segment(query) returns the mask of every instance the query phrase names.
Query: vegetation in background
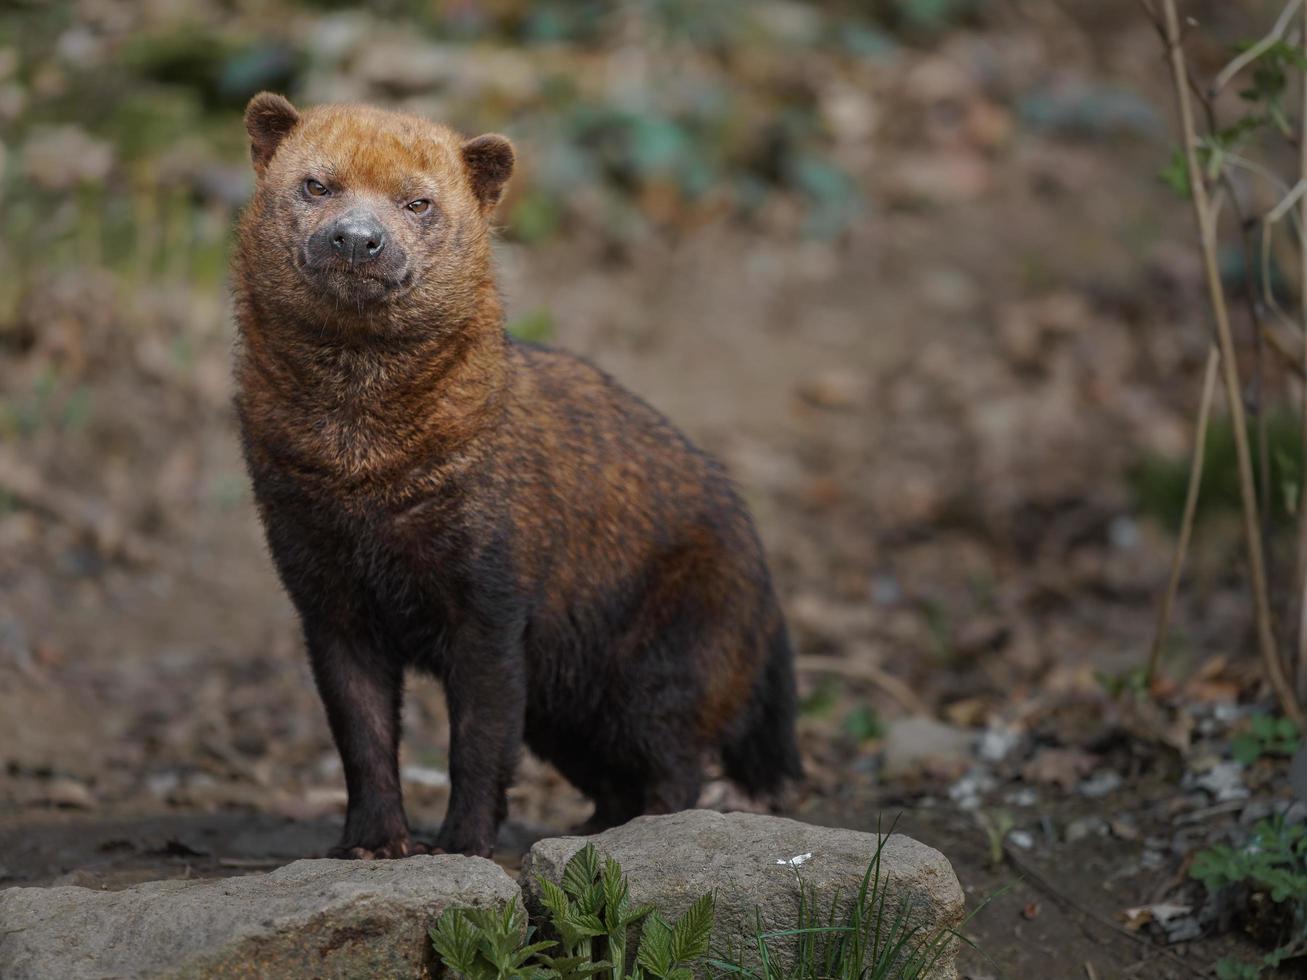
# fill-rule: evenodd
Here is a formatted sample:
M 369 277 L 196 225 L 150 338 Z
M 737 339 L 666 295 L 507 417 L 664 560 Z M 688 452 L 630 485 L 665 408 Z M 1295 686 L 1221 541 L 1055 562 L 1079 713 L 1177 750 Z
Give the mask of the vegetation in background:
M 851 705 L 839 717 L 839 728 L 851 740 L 858 743 L 868 742 L 881 738 L 885 733 L 884 721 L 870 702 Z M 829 677 L 815 685 L 800 705 L 801 716 L 812 718 L 827 718 L 832 716 L 844 701 L 841 697 L 841 686 Z
M 1296 725 L 1289 719 L 1268 714 L 1255 714 L 1250 720 L 1248 729 L 1234 736 L 1231 749 L 1233 757 L 1242 764 L 1249 765 L 1264 757 L 1292 757 L 1300 746 L 1300 734 Z
M 519 339 L 524 341 L 541 343 L 549 341 L 554 335 L 555 326 L 553 314 L 548 309 L 536 309 L 524 313 L 510 320 L 507 327 L 510 334 Z
M 783 18 L 740 0 L 481 4 L 379 3 L 363 14 L 355 5 L 288 0 L 272 23 L 250 12 L 216 21 L 200 9 L 159 12 L 132 10 L 130 25 L 74 16 L 75 5 L 68 1 L 0 9 L 0 119 L 8 164 L 0 169 L 0 228 L 6 241 L 38 239 L 57 266 L 88 259 L 79 242 L 111 268 L 153 274 L 161 256 L 183 247 L 176 271 L 195 261 L 205 276 L 222 267 L 229 219 L 250 190 L 240 112 L 249 96 L 266 87 L 302 96 L 316 78 L 357 75 L 363 39 L 369 49 L 407 38 L 394 61 L 447 62 L 449 75 L 353 88 L 361 98 L 429 103 L 434 113 L 457 124 L 504 130 L 530 147 L 504 215 L 509 234 L 526 244 L 538 244 L 578 221 L 619 242 L 724 216 L 755 221 L 781 198 L 797 205 L 805 235 L 840 234 L 858 214 L 859 189 L 836 159 L 828 118 L 802 66 L 805 58 L 858 58 L 847 41 L 855 27 L 882 38 L 879 54 L 893 47 L 876 17 L 795 7 Z M 928 23 L 955 3 L 901 2 L 878 14 L 885 25 Z M 482 51 L 504 58 L 512 85 L 460 73 Z M 21 254 L 3 256 L 22 284 L 30 273 Z M 604 69 L 595 53 L 615 51 L 614 70 Z M 176 224 L 141 242 L 165 217 Z
M 1160 176 L 1192 207 L 1214 325 L 1195 431 L 1195 451 L 1183 485 L 1175 468 L 1144 467 L 1136 477 L 1142 500 L 1160 512 L 1179 516 L 1180 531 L 1147 670 L 1149 687 L 1160 659 L 1190 536 L 1201 508 L 1239 500 L 1259 652 L 1265 673 L 1285 718 L 1257 715 L 1231 745 L 1235 760 L 1249 765 L 1265 756 L 1288 756 L 1298 750 L 1307 680 L 1307 453 L 1307 13 L 1301 0 L 1286 0 L 1266 35 L 1244 44 L 1213 78 L 1194 81 L 1184 46 L 1194 21 L 1184 28 L 1176 0 L 1144 0 L 1143 9 L 1153 20 L 1165 49 L 1180 120 L 1181 144 Z M 1278 819 L 1260 822 L 1242 847 L 1217 846 L 1197 853 L 1189 872 L 1217 900 L 1232 901 L 1251 935 L 1273 949 L 1255 962 L 1225 958 L 1216 965 L 1221 978 L 1253 978 L 1307 952 L 1307 826 Z M 1297 522 L 1297 562 L 1292 580 L 1282 587 L 1293 619 L 1277 622 L 1271 600 L 1266 524 L 1290 515 Z M 1268 351 L 1303 378 L 1296 419 L 1268 413 Z M 1253 337 L 1251 369 L 1239 361 L 1227 296 L 1244 298 Z M 1243 262 L 1224 261 L 1223 212 L 1233 213 Z M 1210 425 L 1219 374 L 1230 421 Z M 1242 108 L 1230 116 L 1220 95 L 1236 91 Z M 1229 281 L 1232 265 L 1243 269 L 1242 290 Z M 1284 637 L 1297 647 L 1285 658 Z M 1258 191 L 1275 202 L 1264 210 Z
M 1268 517 L 1277 524 L 1291 526 L 1296 513 L 1301 471 L 1299 421 L 1285 410 L 1266 415 L 1269 482 L 1263 491 L 1260 474 L 1255 473 L 1259 496 L 1269 500 Z M 1223 416 L 1212 421 L 1208 428 L 1196 517 L 1198 523 L 1218 513 L 1237 513 L 1240 506 L 1240 494 L 1233 429 L 1228 418 Z M 1174 531 L 1180 527 L 1189 475 L 1189 461 L 1183 458 L 1155 456 L 1140 460 L 1131 476 L 1136 503 L 1141 513 L 1159 520 Z M 1249 423 L 1249 438 L 1255 444 L 1258 438 L 1255 424 Z
M 1248 43 L 1206 85 L 1194 84 L 1186 57 L 1180 13 L 1175 0 L 1143 3 L 1163 42 L 1178 109 L 1182 142 L 1162 176 L 1192 207 L 1215 328 L 1195 428 L 1195 450 L 1187 481 L 1179 536 L 1167 588 L 1159 604 L 1158 623 L 1147 670 L 1151 682 L 1166 642 L 1170 616 L 1191 534 L 1208 477 L 1237 487 L 1259 650 L 1265 674 L 1284 713 L 1297 725 L 1303 721 L 1302 693 L 1307 691 L 1307 481 L 1301 479 L 1307 448 L 1307 387 L 1302 388 L 1295 438 L 1274 444 L 1266 406 L 1266 350 L 1274 350 L 1283 364 L 1307 378 L 1307 137 L 1307 17 L 1301 0 L 1288 0 L 1266 35 Z M 1222 272 L 1222 212 L 1228 210 L 1237 216 L 1246 273 L 1244 296 L 1254 337 L 1251 379 L 1242 378 L 1227 296 L 1233 295 Z M 1295 514 L 1298 530 L 1296 570 L 1288 590 L 1295 620 L 1288 628 L 1273 615 L 1263 520 L 1282 508 Z M 1210 415 L 1219 375 L 1229 417 L 1230 453 L 1208 452 Z M 1291 255 L 1297 276 L 1297 303 L 1285 310 L 1272 280 L 1273 254 Z M 1237 92 L 1243 109 L 1229 118 L 1218 110 L 1218 97 L 1226 90 Z M 1277 202 L 1263 212 L 1256 197 L 1239 186 L 1253 181 Z M 1296 650 L 1287 663 L 1280 640 L 1285 636 L 1296 638 Z M 1299 103 L 1298 134 L 1285 106 L 1294 99 Z M 1291 165 L 1285 148 L 1297 149 Z M 1288 476 L 1293 461 L 1299 462 L 1293 479 Z
M 1307 825 L 1276 818 L 1258 824 L 1248 842 L 1239 848 L 1221 845 L 1204 850 L 1196 855 L 1190 870 L 1191 877 L 1200 881 L 1213 896 L 1230 889 L 1244 893 L 1245 904 L 1255 908 L 1269 904 L 1272 908 L 1262 911 L 1249 923 L 1274 949 L 1255 962 L 1226 958 L 1217 963 L 1217 976 L 1225 980 L 1255 980 L 1266 969 L 1274 969 L 1287 960 L 1307 953 Z

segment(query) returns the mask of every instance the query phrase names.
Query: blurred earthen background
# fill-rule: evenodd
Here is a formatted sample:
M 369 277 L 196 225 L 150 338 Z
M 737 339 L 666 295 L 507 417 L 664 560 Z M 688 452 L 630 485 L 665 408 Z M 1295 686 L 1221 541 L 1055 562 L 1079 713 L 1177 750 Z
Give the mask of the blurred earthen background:
M 1157 35 L 1129 0 L 629 0 L 392 0 L 367 7 L 323 0 L 13 0 L 0 4 L 0 885 L 62 881 L 114 888 L 153 877 L 235 874 L 325 850 L 342 816 L 345 789 L 291 611 L 264 550 L 234 432 L 228 361 L 233 333 L 226 282 L 231 224 L 252 186 L 239 112 L 254 91 L 273 88 L 299 101 L 370 100 L 516 140 L 521 168 L 501 209 L 499 264 L 513 332 L 588 355 L 727 461 L 758 518 L 798 648 L 810 783 L 790 810 L 802 818 L 870 829 L 881 819 L 942 849 L 955 862 L 973 908 L 1016 880 L 970 923 L 969 976 L 1179 975 L 1256 941 L 1210 910 L 1185 872 L 1192 851 L 1287 801 L 1282 761 L 1229 769 L 1230 735 L 1270 706 L 1253 646 L 1228 433 L 1217 419 L 1210 482 L 1156 698 L 1124 699 L 1144 663 L 1178 522 L 1209 324 L 1188 209 L 1156 176 L 1172 155 L 1174 117 Z M 417 678 L 406 706 L 405 792 L 415 824 L 434 830 L 447 799 L 444 708 L 436 686 Z M 550 768 L 528 759 L 515 789 L 501 858 L 511 866 L 531 837 L 579 823 L 588 807 Z M 1205 28 L 1190 54 L 1207 70 L 1277 4 L 1186 3 Z M 1290 405 L 1266 404 L 1280 467 L 1297 467 Z M 1189 905 L 1187 934 L 1122 913 L 1166 900 Z M 1273 574 L 1287 587 L 1293 537 L 1272 527 Z M 1051 888 L 1002 860 L 1008 844 Z M 715 783 L 704 805 L 740 804 Z

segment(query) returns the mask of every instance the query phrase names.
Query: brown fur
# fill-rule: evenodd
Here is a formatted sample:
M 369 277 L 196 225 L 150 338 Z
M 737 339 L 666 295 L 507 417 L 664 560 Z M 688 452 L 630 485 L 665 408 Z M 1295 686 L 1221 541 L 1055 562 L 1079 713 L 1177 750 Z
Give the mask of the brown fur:
M 406 665 L 431 670 L 444 682 L 451 709 L 451 802 L 436 847 L 489 854 L 521 738 L 596 800 L 596 825 L 695 803 L 703 754 L 722 750 L 729 774 L 758 793 L 800 774 L 793 738 L 794 695 L 789 648 L 751 521 L 722 471 L 659 415 L 583 360 L 509 339 L 492 277 L 489 216 L 512 169 L 513 150 L 501 136 L 469 140 L 425 120 L 362 106 L 323 106 L 300 114 L 282 98 L 264 94 L 246 112 L 259 185 L 240 225 L 234 280 L 240 333 L 235 366 L 243 441 L 272 555 L 304 623 L 311 658 L 345 768 L 351 803 L 339 855 L 392 856 L 411 852 L 395 767 L 401 675 Z M 364 208 L 384 225 L 387 245 L 375 265 L 345 266 L 314 236 L 344 213 Z M 404 206 L 416 198 L 433 204 L 421 217 Z M 329 192 L 319 198 L 303 187 L 316 180 Z

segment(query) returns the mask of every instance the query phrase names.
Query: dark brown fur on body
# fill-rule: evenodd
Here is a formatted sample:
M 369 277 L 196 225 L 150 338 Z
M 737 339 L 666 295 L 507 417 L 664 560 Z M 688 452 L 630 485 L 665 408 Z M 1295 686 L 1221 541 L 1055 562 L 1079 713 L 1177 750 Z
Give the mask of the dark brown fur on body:
M 246 456 L 272 556 L 302 620 L 313 670 L 344 765 L 350 801 L 339 856 L 399 856 L 422 848 L 410 841 L 396 767 L 404 669 L 428 669 L 445 687 L 451 725 L 449 810 L 434 847 L 451 852 L 490 854 L 522 740 L 593 799 L 596 827 L 695 805 L 705 756 L 719 752 L 728 774 L 753 794 L 771 794 L 799 773 L 791 653 L 753 525 L 721 468 L 644 403 L 578 357 L 509 339 L 492 278 L 488 219 L 512 168 L 512 150 L 500 136 L 465 141 L 443 126 L 362 106 L 326 106 L 300 114 L 281 98 L 264 94 L 246 110 L 259 186 L 240 227 L 234 277 L 240 333 L 236 361 L 238 408 Z

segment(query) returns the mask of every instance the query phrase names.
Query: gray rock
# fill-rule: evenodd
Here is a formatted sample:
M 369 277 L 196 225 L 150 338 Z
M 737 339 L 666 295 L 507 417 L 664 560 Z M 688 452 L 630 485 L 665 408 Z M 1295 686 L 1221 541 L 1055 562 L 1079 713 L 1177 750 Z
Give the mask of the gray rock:
M 716 891 L 713 951 L 754 948 L 755 910 L 760 908 L 768 929 L 794 925 L 801 879 L 824 915 L 838 896 L 842 907 L 856 893 L 877 845 L 876 834 L 816 826 L 765 815 L 697 810 L 665 816 L 643 817 L 593 837 L 552 838 L 536 842 L 524 860 L 521 879 L 529 911 L 542 914 L 536 875 L 559 882 L 567 861 L 590 840 L 601 854 L 618 860 L 628 876 L 633 904 L 652 903 L 666 918 L 675 918 L 703 893 Z M 911 921 L 930 933 L 939 928 L 960 926 L 965 898 L 952 867 L 940 852 L 897 833 L 889 837 L 882 853 L 881 868 L 888 889 L 887 912 L 909 902 Z M 955 949 L 940 958 L 931 977 L 955 979 Z M 776 950 L 788 957 L 788 944 Z
M 1219 761 L 1209 766 L 1205 771 L 1193 771 L 1185 773 L 1181 783 L 1182 787 L 1202 789 L 1209 793 L 1215 802 L 1220 803 L 1248 798 L 1250 792 L 1243 779 L 1244 766 L 1236 761 Z
M 988 770 L 978 767 L 973 769 L 949 787 L 948 794 L 951 800 L 962 810 L 973 811 L 980 807 L 983 795 L 992 791 L 997 785 L 997 780 Z
M 1066 827 L 1064 836 L 1067 843 L 1074 843 L 1092 836 L 1106 836 L 1110 830 L 1109 824 L 1102 818 L 1090 815 L 1078 818 L 1070 822 Z
M 1021 830 L 1014 830 L 1009 832 L 1007 839 L 1010 843 L 1024 850 L 1031 850 L 1034 846 L 1035 840 L 1033 834 L 1027 831 Z
M 971 759 L 975 738 L 971 732 L 946 724 L 928 716 L 909 716 L 891 724 L 885 738 L 883 772 L 887 779 L 902 775 L 915 775 L 930 767 L 961 768 Z
M 1000 763 L 1024 742 L 1025 736 L 1023 732 L 1004 726 L 993 724 L 981 735 L 976 747 L 977 754 L 982 761 L 992 764 Z
M 183 978 L 300 976 L 327 977 L 428 977 L 437 964 L 426 933 L 447 906 L 496 906 L 521 899 L 515 883 L 492 861 L 457 856 L 418 856 L 403 860 L 371 862 L 300 860 L 271 873 L 216 880 L 159 881 L 112 893 L 77 887 L 13 888 L 0 891 L 0 962 L 5 980 L 68 980 L 151 977 Z
M 1109 769 L 1102 769 L 1079 784 L 1078 790 L 1080 794 L 1092 798 L 1097 798 L 1106 796 L 1116 791 L 1122 784 L 1123 780 L 1119 773 Z

